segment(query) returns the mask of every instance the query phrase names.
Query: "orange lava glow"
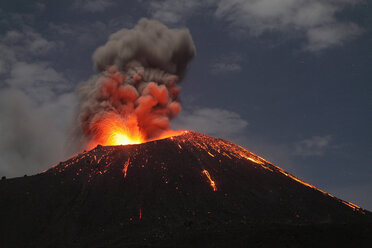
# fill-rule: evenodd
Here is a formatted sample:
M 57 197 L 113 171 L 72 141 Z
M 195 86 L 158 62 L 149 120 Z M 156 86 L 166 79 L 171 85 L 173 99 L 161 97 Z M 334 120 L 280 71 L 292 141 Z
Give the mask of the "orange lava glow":
M 129 166 L 130 158 L 128 158 L 128 159 L 124 165 L 124 167 L 122 171 L 124 175 L 124 178 L 126 178 L 128 166 Z
M 207 170 L 203 170 L 202 172 L 208 179 L 213 190 L 213 191 L 217 191 L 217 188 L 215 182 L 212 180 L 210 175 L 208 171 Z
M 150 139 L 145 138 L 145 135 L 141 131 L 138 125 L 137 119 L 134 115 L 132 116 L 128 116 L 124 119 L 119 115 L 112 113 L 106 115 L 99 120 L 94 123 L 94 132 L 92 140 L 88 143 L 87 148 L 88 150 L 92 149 L 98 145 L 107 146 L 125 145 L 134 144 L 139 144 L 155 140 L 168 138 L 172 136 L 176 136 L 187 133 L 189 131 L 181 131 L 167 130 L 162 132 L 158 137 Z
M 87 147 L 89 149 L 93 148 L 99 144 L 103 146 L 123 145 L 132 144 L 139 144 L 144 142 L 144 138 L 140 131 L 138 126 L 136 116 L 130 116 L 125 119 L 121 118 L 119 115 L 111 113 L 113 114 L 108 114 L 99 120 L 94 123 L 94 138 L 89 143 Z
M 145 142 L 157 140 L 169 138 L 174 136 L 178 136 L 184 134 L 186 134 L 190 131 L 182 130 L 167 130 L 163 132 L 162 132 L 159 136 L 153 139 L 146 140 Z

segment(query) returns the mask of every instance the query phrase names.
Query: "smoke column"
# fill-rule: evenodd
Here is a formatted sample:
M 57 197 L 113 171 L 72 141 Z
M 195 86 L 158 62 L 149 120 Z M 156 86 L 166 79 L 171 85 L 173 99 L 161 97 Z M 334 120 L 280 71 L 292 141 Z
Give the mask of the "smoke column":
M 186 71 L 188 63 L 195 55 L 195 47 L 188 29 L 170 29 L 159 22 L 146 19 L 141 19 L 133 29 L 123 29 L 111 35 L 106 43 L 95 51 L 93 55 L 94 66 L 99 73 L 86 82 L 82 83 L 78 88 L 78 95 L 80 99 L 78 114 L 78 120 L 82 128 L 81 133 L 85 143 L 96 144 L 103 144 L 108 140 L 106 129 L 125 128 L 129 133 L 143 140 L 149 140 L 157 137 L 170 128 L 170 120 L 177 116 L 181 109 L 179 98 L 180 89 L 177 85 L 183 77 Z

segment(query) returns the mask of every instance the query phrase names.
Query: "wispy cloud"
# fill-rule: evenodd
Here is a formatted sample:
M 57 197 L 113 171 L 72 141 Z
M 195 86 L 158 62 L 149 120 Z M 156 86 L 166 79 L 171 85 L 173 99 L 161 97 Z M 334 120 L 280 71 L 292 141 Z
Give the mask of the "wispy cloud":
M 1 43 L 4 46 L 10 47 L 12 51 L 16 52 L 17 56 L 21 57 L 24 55 L 35 55 L 40 56 L 45 54 L 57 47 L 57 43 L 53 41 L 48 40 L 39 33 L 35 32 L 32 28 L 23 25 L 22 30 L 11 30 L 6 33 L 2 38 Z
M 353 39 L 364 32 L 360 27 L 353 23 L 332 23 L 332 24 L 316 27 L 310 28 L 312 29 L 307 30 L 307 34 L 308 42 L 304 48 L 310 51 L 319 51 L 325 49 L 329 47 L 340 45 L 344 43 Z
M 300 141 L 295 143 L 294 148 L 294 155 L 301 156 L 319 156 L 323 155 L 330 146 L 332 138 L 330 134 L 325 136 L 314 136 L 310 138 L 306 139 Z
M 106 22 L 98 21 L 93 21 L 89 22 L 85 21 L 81 22 L 71 25 L 64 23 L 49 23 L 47 31 L 49 32 L 51 37 L 62 40 L 66 43 L 65 47 L 69 46 L 70 51 L 74 47 L 82 48 L 80 45 L 84 45 L 83 47 L 89 47 L 93 48 L 104 42 L 107 36 L 121 28 L 126 27 L 130 27 L 134 25 L 131 20 L 131 17 L 125 16 L 121 16 L 117 18 L 113 18 Z
M 211 72 L 215 74 L 229 72 L 239 71 L 241 70 L 241 66 L 239 64 L 233 63 L 228 63 L 218 62 L 211 65 Z
M 172 124 L 173 128 L 179 129 L 183 129 L 192 130 L 203 133 L 208 135 L 221 137 L 226 138 L 231 138 L 235 135 L 241 134 L 248 125 L 248 122 L 241 117 L 238 113 L 231 111 L 223 109 L 215 108 L 197 108 L 191 111 L 183 111 L 177 119 Z
M 96 12 L 102 12 L 106 10 L 108 8 L 114 5 L 114 1 L 110 0 L 75 0 L 74 4 L 73 5 L 74 8 L 87 12 L 95 13 Z
M 328 48 L 341 45 L 360 35 L 363 31 L 361 27 L 351 21 L 345 20 L 341 20 L 337 15 L 348 7 L 362 2 L 363 1 L 345 0 L 336 1 L 332 0 L 325 0 L 323 1 L 315 0 L 210 0 L 201 2 L 193 0 L 166 0 L 162 1 L 150 1 L 150 12 L 153 18 L 169 23 L 174 23 L 181 22 L 193 16 L 197 13 L 214 16 L 218 19 L 226 21 L 229 25 L 232 33 L 238 32 L 257 37 L 262 35 L 267 32 L 279 32 L 289 34 L 297 34 L 292 37 L 300 37 L 306 41 L 303 48 L 309 51 L 319 51 Z
M 166 0 L 162 1 L 151 1 L 149 6 L 149 10 L 152 14 L 153 18 L 168 24 L 172 24 L 177 23 L 182 21 L 194 13 L 194 11 L 198 9 L 203 6 L 204 2 L 197 0 Z
M 234 54 L 227 54 L 229 55 L 224 55 L 214 61 L 210 66 L 210 72 L 213 74 L 217 74 L 240 71 L 242 69 L 240 63 L 241 65 L 242 60 L 243 60 L 241 56 Z
M 27 26 L 23 26 L 20 30 L 11 30 L 0 38 L 0 65 L 2 65 L 0 72 L 0 79 L 3 85 L 0 90 L 0 113 L 1 117 L 0 124 L 0 164 L 1 162 L 0 174 L 8 176 L 18 176 L 22 173 L 34 174 L 41 171 L 64 156 L 64 147 L 69 130 L 68 130 L 75 102 L 72 86 L 63 74 L 57 72 L 48 60 L 43 60 L 53 52 L 58 43 L 47 39 Z
M 215 14 L 219 18 L 227 20 L 231 23 L 233 27 L 248 30 L 251 35 L 259 36 L 265 32 L 287 32 L 285 33 L 297 32 L 301 33 L 308 39 L 305 48 L 312 51 L 316 51 L 337 45 L 339 45 L 361 33 L 361 29 L 356 24 L 338 19 L 336 15 L 350 5 L 356 3 L 356 1 L 350 0 L 335 1 L 331 0 L 326 1 L 310 0 L 262 0 L 258 1 L 254 0 L 247 1 L 243 0 L 220 0 Z
M 20 62 L 15 62 L 10 71 L 9 78 L 6 79 L 5 82 L 10 88 L 17 89 L 22 91 L 35 101 L 40 102 L 51 101 L 56 94 L 67 90 L 71 90 L 71 85 L 69 85 L 63 75 L 59 73 L 52 68 L 48 63 L 44 62 L 36 62 L 32 63 Z

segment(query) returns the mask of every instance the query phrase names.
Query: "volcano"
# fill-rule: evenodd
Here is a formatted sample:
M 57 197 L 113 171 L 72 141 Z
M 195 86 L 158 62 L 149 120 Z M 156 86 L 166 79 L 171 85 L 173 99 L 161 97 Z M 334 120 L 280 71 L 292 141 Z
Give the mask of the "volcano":
M 0 247 L 173 247 L 337 247 L 372 247 L 372 214 L 355 205 L 332 196 L 307 183 L 239 146 L 227 141 L 192 132 L 187 132 L 181 135 L 136 145 L 114 146 L 99 146 L 56 165 L 41 174 L 19 178 L 0 180 Z

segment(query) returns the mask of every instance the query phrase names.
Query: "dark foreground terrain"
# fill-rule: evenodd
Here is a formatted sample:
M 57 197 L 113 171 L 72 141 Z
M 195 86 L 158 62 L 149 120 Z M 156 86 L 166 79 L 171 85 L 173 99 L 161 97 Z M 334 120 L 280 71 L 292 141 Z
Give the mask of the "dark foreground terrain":
M 179 136 L 137 145 L 110 147 L 98 147 L 88 152 L 84 152 L 37 175 L 0 181 L 0 247 L 85 247 L 90 248 L 105 247 L 372 247 L 372 213 L 327 194 L 304 182 L 253 154 L 229 142 L 190 132 Z

